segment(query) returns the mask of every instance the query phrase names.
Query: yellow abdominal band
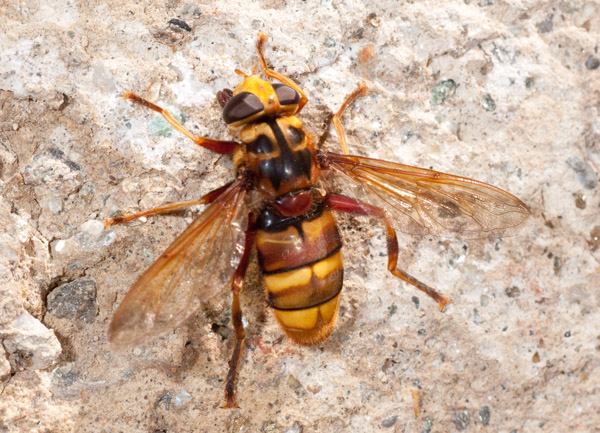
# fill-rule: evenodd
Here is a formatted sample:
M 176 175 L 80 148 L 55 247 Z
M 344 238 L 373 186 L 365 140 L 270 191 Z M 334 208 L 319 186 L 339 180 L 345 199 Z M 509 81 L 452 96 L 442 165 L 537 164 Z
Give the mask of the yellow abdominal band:
M 339 250 L 333 254 L 311 265 L 275 274 L 265 275 L 264 279 L 270 303 L 273 308 L 275 316 L 287 335 L 299 344 L 313 344 L 323 341 L 332 331 L 337 315 L 343 275 L 341 254 Z

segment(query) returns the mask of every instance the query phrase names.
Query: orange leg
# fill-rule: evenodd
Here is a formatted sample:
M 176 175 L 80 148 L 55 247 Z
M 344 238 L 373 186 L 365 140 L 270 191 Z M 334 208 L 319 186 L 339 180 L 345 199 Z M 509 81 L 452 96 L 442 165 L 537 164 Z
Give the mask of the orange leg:
M 105 228 L 108 228 L 114 225 L 126 223 L 146 216 L 150 216 L 168 213 L 189 207 L 199 205 L 209 204 L 217 198 L 229 187 L 231 183 L 229 183 L 208 193 L 198 200 L 175 202 L 158 207 L 135 213 L 123 215 L 118 217 L 110 218 L 105 218 Z
M 296 113 L 298 113 L 308 101 L 308 99 L 305 94 L 295 82 L 289 78 L 270 69 L 267 66 L 263 51 L 264 47 L 264 43 L 268 40 L 268 36 L 263 33 L 259 30 L 257 45 L 256 45 L 260 63 L 261 68 L 266 76 L 275 79 L 292 88 L 300 94 L 300 99 Z
M 358 87 L 349 95 L 346 98 L 337 112 L 333 117 L 332 121 L 335 127 L 338 138 L 340 142 L 343 154 L 349 154 L 349 151 L 346 139 L 346 135 L 340 119 L 349 105 L 353 103 L 357 99 L 362 96 L 366 95 L 369 91 L 364 82 L 361 82 Z
M 383 209 L 343 196 L 328 194 L 325 199 L 326 204 L 332 209 L 339 211 L 361 215 L 367 215 L 374 216 L 383 220 L 386 227 L 386 232 L 388 255 L 388 269 L 393 275 L 414 286 L 426 294 L 438 303 L 440 311 L 444 310 L 445 306 L 450 302 L 449 298 L 442 295 L 434 289 L 418 280 L 402 270 L 397 268 L 398 260 L 398 243 L 396 233 L 389 221 Z
M 245 342 L 245 332 L 242 317 L 243 317 L 239 299 L 239 294 L 243 287 L 244 278 L 249 261 L 252 244 L 254 240 L 254 231 L 252 227 L 254 224 L 252 217 L 247 232 L 246 230 L 244 252 L 233 277 L 232 284 L 232 291 L 233 297 L 231 311 L 236 340 L 233 352 L 229 364 L 229 368 L 226 380 L 225 393 L 225 408 L 229 408 L 238 407 L 235 398 L 235 385 L 237 373 Z
M 148 100 L 133 93 L 128 90 L 123 93 L 123 98 L 148 108 L 159 113 L 176 129 L 181 132 L 197 144 L 208 149 L 218 153 L 227 154 L 233 153 L 238 145 L 238 142 L 228 141 L 224 141 L 214 140 L 198 136 L 195 136 L 180 124 L 168 111 Z

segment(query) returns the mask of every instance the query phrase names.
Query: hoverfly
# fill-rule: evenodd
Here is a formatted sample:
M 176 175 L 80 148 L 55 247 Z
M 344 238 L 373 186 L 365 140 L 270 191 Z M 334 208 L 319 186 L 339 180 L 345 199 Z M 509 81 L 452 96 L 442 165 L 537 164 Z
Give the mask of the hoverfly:
M 321 152 L 297 116 L 308 101 L 307 96 L 293 80 L 268 68 L 262 51 L 268 36 L 259 31 L 257 50 L 262 73 L 277 83 L 265 81 L 255 74 L 248 75 L 236 70 L 244 78 L 234 91 L 225 89 L 217 94 L 226 124 L 239 128 L 239 141 L 224 141 L 195 136 L 183 127 L 169 112 L 145 99 L 126 90 L 124 98 L 158 112 L 174 127 L 200 146 L 221 154 L 233 154 L 235 179 L 196 200 L 172 203 L 142 212 L 106 219 L 106 227 L 146 216 L 160 214 L 196 205 L 209 205 L 142 275 L 132 287 L 113 316 L 109 329 L 109 341 L 118 346 L 138 345 L 155 338 L 173 329 L 200 308 L 202 302 L 228 287 L 232 290 L 232 319 L 236 339 L 225 386 L 226 407 L 236 406 L 235 395 L 236 374 L 244 345 L 245 334 L 239 297 L 252 248 L 256 247 L 268 303 L 285 334 L 295 343 L 309 345 L 323 342 L 333 330 L 339 307 L 343 273 L 340 238 L 333 211 L 377 217 L 386 226 L 388 269 L 393 275 L 423 291 L 443 309 L 449 299 L 397 267 L 398 245 L 395 228 L 412 233 L 475 235 L 516 227 L 528 217 L 530 211 L 522 201 L 501 189 L 470 179 L 386 161 L 350 155 L 340 118 L 351 103 L 369 92 L 363 82 L 348 96 L 332 119 L 341 145 L 341 153 Z M 331 193 L 320 187 L 320 179 L 325 172 L 344 180 L 354 197 Z

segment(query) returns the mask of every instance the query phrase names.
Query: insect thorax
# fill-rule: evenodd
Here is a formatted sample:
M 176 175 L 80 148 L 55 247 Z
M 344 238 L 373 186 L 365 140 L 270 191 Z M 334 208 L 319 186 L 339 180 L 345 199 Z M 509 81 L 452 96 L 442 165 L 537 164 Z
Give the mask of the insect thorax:
M 256 189 L 269 198 L 274 198 L 294 191 L 312 187 L 318 177 L 320 168 L 316 160 L 316 150 L 312 138 L 304 129 L 300 120 L 294 115 L 284 117 L 271 117 L 263 118 L 260 122 L 247 125 L 240 131 L 241 148 L 235 159 L 238 165 L 244 165 L 246 169 L 254 174 L 256 179 Z

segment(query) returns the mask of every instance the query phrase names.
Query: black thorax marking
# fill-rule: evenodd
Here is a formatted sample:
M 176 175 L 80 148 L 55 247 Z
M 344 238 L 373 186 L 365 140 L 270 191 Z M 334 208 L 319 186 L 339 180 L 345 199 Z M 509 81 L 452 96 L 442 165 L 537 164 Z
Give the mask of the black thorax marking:
M 274 189 L 278 190 L 282 182 L 289 179 L 304 177 L 310 179 L 312 168 L 312 159 L 310 151 L 306 148 L 294 151 L 290 148 L 289 144 L 284 134 L 274 118 L 266 120 L 266 122 L 272 130 L 278 145 L 280 152 L 279 156 L 263 160 L 260 164 L 261 172 L 268 177 Z

